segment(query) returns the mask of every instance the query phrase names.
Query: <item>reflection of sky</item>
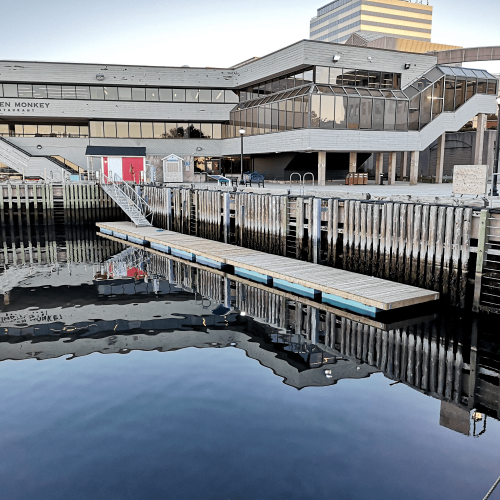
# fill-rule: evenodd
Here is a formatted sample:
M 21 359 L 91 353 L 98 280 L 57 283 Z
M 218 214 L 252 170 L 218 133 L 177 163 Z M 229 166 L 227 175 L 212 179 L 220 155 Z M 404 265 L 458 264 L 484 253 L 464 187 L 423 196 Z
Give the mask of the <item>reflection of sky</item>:
M 0 392 L 3 398 L 0 414 L 0 481 L 3 499 L 41 498 L 46 499 L 139 499 L 304 499 L 308 498 L 369 499 L 403 499 L 482 498 L 499 474 L 498 445 L 500 423 L 489 419 L 487 434 L 478 439 L 468 438 L 439 426 L 439 402 L 400 384 L 389 388 L 390 381 L 379 374 L 357 381 L 344 380 L 332 387 L 297 390 L 283 384 L 281 379 L 237 349 L 188 349 L 172 352 L 133 352 L 124 357 L 95 354 L 71 360 L 4 362 L 0 364 Z

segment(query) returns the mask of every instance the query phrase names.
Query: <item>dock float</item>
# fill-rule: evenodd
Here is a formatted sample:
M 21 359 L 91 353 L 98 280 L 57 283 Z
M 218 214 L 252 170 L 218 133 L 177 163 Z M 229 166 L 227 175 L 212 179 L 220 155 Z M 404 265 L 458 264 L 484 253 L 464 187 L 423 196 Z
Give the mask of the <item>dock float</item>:
M 317 264 L 310 263 L 254 250 L 152 227 L 136 227 L 132 222 L 120 222 L 97 223 L 102 233 L 124 239 L 132 237 L 157 250 L 184 258 L 189 261 L 220 269 L 232 267 L 235 274 L 251 280 L 273 286 L 341 308 L 372 316 L 382 312 L 437 301 L 440 293 L 416 287 Z

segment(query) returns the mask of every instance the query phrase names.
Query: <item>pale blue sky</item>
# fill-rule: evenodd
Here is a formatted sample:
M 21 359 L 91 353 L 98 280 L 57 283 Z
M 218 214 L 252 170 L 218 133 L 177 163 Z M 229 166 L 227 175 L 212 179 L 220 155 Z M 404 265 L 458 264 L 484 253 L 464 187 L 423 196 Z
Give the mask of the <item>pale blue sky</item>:
M 328 2 L 260 0 L 249 2 L 231 2 L 219 0 L 174 2 L 166 0 L 152 0 L 141 2 L 126 0 L 87 0 L 83 3 L 64 0 L 2 0 L 2 26 L 0 32 L 0 59 L 15 60 L 38 60 L 138 64 L 174 66 L 184 65 L 197 66 L 226 67 L 254 56 L 261 56 L 309 36 L 309 19 L 316 14 L 316 9 Z M 500 45 L 499 22 L 500 0 L 431 0 L 434 7 L 433 41 L 465 46 Z M 476 66 L 500 73 L 500 63 L 476 63 Z

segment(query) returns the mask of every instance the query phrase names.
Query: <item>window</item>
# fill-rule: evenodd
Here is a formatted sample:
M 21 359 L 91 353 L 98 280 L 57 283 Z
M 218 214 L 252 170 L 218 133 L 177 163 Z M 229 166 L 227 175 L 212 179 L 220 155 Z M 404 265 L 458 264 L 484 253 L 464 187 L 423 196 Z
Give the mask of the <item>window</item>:
M 172 89 L 159 89 L 159 100 L 163 102 L 171 102 L 172 100 Z
M 90 98 L 90 90 L 88 86 L 77 86 L 75 87 L 76 99 L 89 100 Z M 48 86 L 48 94 L 49 92 L 49 87 L 51 86 Z
M 156 140 L 157 139 L 165 138 L 165 123 L 155 123 L 157 122 L 153 123 L 153 136 Z
M 312 95 L 311 98 L 311 128 L 319 128 L 320 124 L 320 117 L 321 119 L 320 111 L 321 95 Z M 283 105 L 283 109 L 287 109 L 285 107 L 286 100 L 279 103 Z M 283 113 L 286 115 L 286 112 Z
M 332 95 L 321 95 L 321 112 L 320 117 L 321 117 L 319 126 L 322 128 L 332 129 L 334 125 L 335 117 L 334 108 L 335 110 L 335 97 Z M 311 122 L 312 120 L 312 112 L 311 114 Z M 310 97 L 316 97 L 315 95 Z
M 396 102 L 398 101 L 392 100 L 386 100 L 385 104 L 384 121 L 384 130 L 395 130 L 396 112 Z
M 101 121 L 91 121 L 90 124 L 90 136 L 100 138 L 104 137 L 104 129 L 103 122 Z
M 104 136 L 107 138 L 116 138 L 117 135 L 116 130 L 116 124 L 113 120 L 113 122 L 104 122 Z
M 128 87 L 120 87 L 119 86 L 118 91 L 119 100 L 126 101 L 131 101 L 132 99 L 132 89 Z
M 465 79 L 457 78 L 456 83 L 455 104 L 455 110 L 465 102 L 465 86 L 466 82 Z
M 496 95 L 497 93 L 496 87 L 497 88 L 496 82 L 488 81 L 487 92 L 489 94 L 490 94 Z
M 212 102 L 223 103 L 224 101 L 224 90 L 212 90 Z
M 104 87 L 104 94 L 105 100 L 118 100 L 118 89 L 115 87 Z M 63 87 L 63 91 L 64 93 L 64 89 Z
M 132 88 L 132 100 L 135 101 L 145 101 L 145 89 L 143 88 Z
M 372 130 L 383 130 L 384 113 L 385 107 L 385 99 L 374 99 L 372 108 Z
M 302 98 L 299 97 L 294 99 L 294 118 L 293 127 L 296 128 L 302 128 L 303 126 L 303 121 L 302 102 Z
M 36 136 L 38 132 L 37 127 L 37 125 L 24 125 L 24 129 L 22 133 L 21 131 L 21 135 L 32 137 Z
M 408 130 L 408 110 L 409 102 L 401 100 L 397 101 L 396 116 L 396 130 Z
M 128 138 L 129 136 L 128 126 L 128 122 L 116 122 L 117 136 L 117 138 Z
M 201 126 L 201 137 L 204 138 L 211 138 L 212 136 L 212 124 L 210 123 L 202 123 Z
M 317 66 L 316 69 L 316 83 L 323 84 L 328 84 L 329 82 L 329 69 L 330 68 L 326 67 Z
M 33 85 L 33 97 L 36 98 L 47 98 L 47 86 L 45 85 Z M 4 93 L 5 91 L 5 84 L 4 86 Z
M 153 126 L 152 122 L 141 122 L 141 135 L 143 139 L 152 139 L 153 137 Z
M 344 69 L 343 74 L 343 85 L 351 86 L 355 86 L 356 79 L 355 75 L 356 71 L 354 70 L 348 69 Z
M 103 87 L 90 87 L 90 91 L 91 99 L 94 100 L 104 100 L 104 91 Z
M 198 102 L 199 90 L 197 89 L 186 89 L 185 94 L 186 102 Z
M 166 138 L 173 138 L 177 137 L 177 127 L 176 123 L 172 123 L 168 122 L 170 123 L 165 123 L 165 134 Z
M 380 88 L 384 88 L 388 89 L 393 87 L 393 74 L 391 73 L 382 73 L 381 76 L 381 81 Z
M 271 106 L 271 131 L 273 132 L 277 132 L 278 130 L 278 119 L 279 115 L 278 110 L 278 104 L 276 103 L 272 103 Z
M 177 137 L 180 138 L 188 138 L 189 136 L 189 131 L 188 133 L 189 128 L 187 123 L 178 123 L 177 126 Z
M 30 98 L 32 97 L 32 87 L 31 85 L 23 84 L 19 84 L 18 87 L 18 95 L 19 97 Z
M 158 101 L 159 99 L 159 93 L 157 88 L 146 88 L 145 91 L 146 101 Z
M 373 99 L 369 98 L 370 99 L 365 98 L 361 99 L 360 116 L 360 129 L 371 129 L 372 125 L 372 105 Z
M 424 127 L 427 124 L 431 121 L 432 97 L 432 86 L 429 86 L 421 95 L 421 100 L 420 123 L 420 128 Z
M 199 94 L 199 102 L 211 102 L 211 90 L 207 89 L 200 89 Z
M 381 73 L 379 72 L 375 72 L 371 71 L 369 72 L 368 81 L 368 87 L 373 88 L 380 88 L 381 80 Z
M 419 121 L 420 99 L 420 95 L 416 95 L 410 100 L 409 109 L 409 130 L 419 130 Z
M 66 133 L 68 137 L 79 137 L 80 135 L 80 128 L 79 126 L 69 125 L 66 128 Z
M 329 70 L 329 83 L 332 85 L 342 85 L 342 68 L 335 68 L 331 67 Z
M 185 89 L 173 89 L 173 101 L 176 102 L 185 102 L 186 98 L 186 93 Z
M 357 70 L 356 75 L 356 85 L 362 87 L 368 87 L 369 78 L 368 77 L 368 71 L 364 70 Z
M 454 111 L 455 107 L 454 105 L 455 93 L 455 78 L 446 77 L 445 85 L 445 89 L 444 110 L 447 111 Z
M 194 124 L 190 124 L 188 128 L 189 130 L 189 138 L 200 138 L 201 136 L 201 124 L 199 123 L 192 123 Z
M 360 102 L 361 99 L 356 97 L 350 97 L 348 102 L 347 121 L 348 129 L 359 129 Z
M 129 122 L 129 137 L 132 138 L 141 138 L 140 122 Z
M 89 135 L 89 127 L 87 126 L 80 126 L 80 136 L 83 137 L 88 137 Z
M 347 97 L 335 95 L 335 128 L 345 129 L 347 122 L 346 118 L 347 102 Z
M 50 99 L 61 99 L 61 86 L 57 85 L 47 85 L 47 97 Z
M 225 95 L 225 102 L 228 103 L 237 103 L 239 99 L 238 100 L 238 95 L 232 90 L 226 90 L 224 91 Z

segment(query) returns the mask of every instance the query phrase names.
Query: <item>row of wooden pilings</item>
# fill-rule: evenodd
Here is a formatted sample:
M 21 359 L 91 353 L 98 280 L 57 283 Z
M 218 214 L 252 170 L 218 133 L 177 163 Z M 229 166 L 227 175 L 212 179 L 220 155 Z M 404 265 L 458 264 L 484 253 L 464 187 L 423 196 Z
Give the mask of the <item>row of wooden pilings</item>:
M 387 201 L 355 200 L 250 193 L 209 190 L 146 187 L 143 191 L 154 211 L 154 225 L 180 232 L 327 265 L 438 291 L 447 303 L 464 308 L 473 294 L 469 289 L 470 268 L 475 271 L 475 253 L 471 252 L 473 216 L 480 216 L 477 210 L 470 207 L 445 206 Z

